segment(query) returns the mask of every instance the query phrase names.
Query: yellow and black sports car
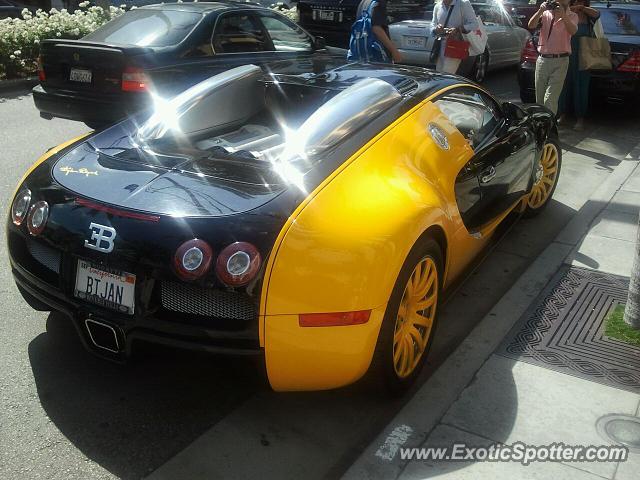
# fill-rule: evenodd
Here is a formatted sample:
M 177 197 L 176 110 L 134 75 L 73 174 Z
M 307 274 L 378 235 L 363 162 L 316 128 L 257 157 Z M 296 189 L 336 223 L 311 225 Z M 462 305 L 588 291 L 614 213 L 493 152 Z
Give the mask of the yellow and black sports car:
M 54 148 L 35 163 L 17 187 L 8 222 L 8 243 L 13 276 L 25 300 L 35 309 L 60 311 L 71 318 L 87 348 L 113 360 L 125 360 L 138 340 L 221 353 L 264 355 L 269 381 L 275 390 L 329 389 L 354 382 L 370 370 L 398 390 L 416 378 L 433 337 L 438 303 L 442 293 L 481 252 L 505 217 L 514 210 L 529 215 L 540 212 L 550 200 L 559 176 L 561 156 L 553 114 L 542 107 L 501 104 L 480 87 L 420 68 L 339 63 L 310 66 L 307 73 L 267 73 L 252 65 L 235 68 L 196 85 L 171 100 L 156 99 L 156 110 Z

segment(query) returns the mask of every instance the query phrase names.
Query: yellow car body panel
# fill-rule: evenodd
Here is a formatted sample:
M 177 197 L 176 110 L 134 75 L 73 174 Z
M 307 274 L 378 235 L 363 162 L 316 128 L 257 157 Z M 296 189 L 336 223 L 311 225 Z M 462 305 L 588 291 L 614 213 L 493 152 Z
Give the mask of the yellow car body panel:
M 13 199 L 18 192 L 19 188 L 24 182 L 27 177 L 39 166 L 45 161 L 52 156 L 56 154 L 65 148 L 72 145 L 76 143 L 87 136 L 94 132 L 88 132 L 88 133 L 78 136 L 74 138 L 56 146 L 50 149 L 46 152 L 33 163 L 24 174 L 20 180 L 17 184 L 15 188 L 11 198 Z
M 482 235 L 471 236 L 459 216 L 454 189 L 456 176 L 474 153 L 466 140 L 433 102 L 426 101 L 398 120 L 347 161 L 339 173 L 323 184 L 295 214 L 283 231 L 268 263 L 263 292 L 261 340 L 264 347 L 269 381 L 275 390 L 299 390 L 335 388 L 355 381 L 367 371 L 374 351 L 385 308 L 404 260 L 419 237 L 430 227 L 440 228 L 447 240 L 445 287 L 464 269 L 486 244 L 491 232 L 489 227 Z M 360 311 L 372 310 L 371 320 L 363 325 L 328 327 L 299 327 L 298 314 L 311 313 Z M 448 136 L 449 149 L 443 149 L 430 137 L 427 128 L 433 122 Z

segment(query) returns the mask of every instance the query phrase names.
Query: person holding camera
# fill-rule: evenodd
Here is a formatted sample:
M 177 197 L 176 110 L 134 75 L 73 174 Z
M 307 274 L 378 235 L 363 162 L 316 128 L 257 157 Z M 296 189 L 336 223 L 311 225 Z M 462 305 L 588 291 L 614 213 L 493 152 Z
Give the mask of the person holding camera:
M 559 100 L 558 123 L 565 121 L 565 113 L 573 111 L 576 117 L 576 122 L 573 130 L 580 131 L 584 130 L 584 118 L 588 110 L 590 79 L 591 75 L 588 70 L 580 70 L 580 37 L 593 37 L 594 24 L 600 16 L 600 12 L 590 6 L 590 0 L 571 0 L 571 10 L 578 15 L 578 30 L 571 40 L 572 51 L 570 56 L 567 76 L 564 84 L 564 88 Z
M 571 37 L 576 33 L 578 26 L 578 15 L 569 8 L 570 0 L 561 0 L 541 3 L 539 10 L 530 18 L 528 24 L 529 29 L 535 29 L 541 21 L 542 24 L 538 41 L 538 49 L 539 55 L 536 63 L 535 78 L 536 102 L 542 104 L 556 114 L 558 110 L 558 101 L 563 88 L 569 64 L 569 57 L 571 53 Z
M 432 29 L 432 33 L 437 39 L 433 47 L 432 58 L 436 63 L 436 71 L 456 74 L 462 59 L 446 57 L 445 53 L 446 47 L 446 39 L 450 38 L 460 40 L 463 33 L 468 33 L 478 28 L 477 18 L 474 10 L 469 0 L 442 0 L 435 5 L 431 24 L 436 26 Z

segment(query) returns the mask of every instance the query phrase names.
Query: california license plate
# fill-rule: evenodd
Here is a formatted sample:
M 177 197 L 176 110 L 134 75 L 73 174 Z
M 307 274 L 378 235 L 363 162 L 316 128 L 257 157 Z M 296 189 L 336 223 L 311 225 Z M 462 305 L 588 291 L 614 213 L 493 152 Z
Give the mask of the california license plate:
M 73 81 L 85 83 L 91 83 L 92 79 L 92 72 L 91 70 L 72 68 L 70 70 L 70 81 Z
M 342 12 L 328 10 L 324 10 L 314 9 L 312 12 L 312 16 L 314 20 L 330 21 L 333 22 L 335 21 L 340 22 L 342 21 Z
M 404 36 L 404 41 L 405 47 L 410 48 L 425 48 L 426 44 L 426 39 L 425 37 L 413 36 Z
M 135 297 L 134 298 L 136 275 L 129 273 L 103 267 L 95 267 L 91 262 L 84 260 L 78 260 L 74 296 L 83 300 L 130 315 L 134 313 Z

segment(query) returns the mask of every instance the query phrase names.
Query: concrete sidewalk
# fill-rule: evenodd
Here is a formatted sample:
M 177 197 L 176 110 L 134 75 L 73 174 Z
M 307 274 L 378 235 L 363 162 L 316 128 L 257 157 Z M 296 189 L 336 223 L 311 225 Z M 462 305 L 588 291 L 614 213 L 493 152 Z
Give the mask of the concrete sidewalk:
M 463 479 L 489 478 L 494 479 L 591 479 L 604 478 L 625 480 L 640 478 L 640 453 L 632 453 L 626 462 L 582 462 L 562 463 L 540 462 L 525 466 L 518 463 L 431 461 L 405 461 L 400 458 L 399 449 L 405 447 L 450 446 L 457 442 L 480 447 L 494 444 L 513 445 L 516 441 L 537 446 L 561 442 L 567 445 L 602 445 L 607 443 L 598 433 L 595 425 L 598 418 L 608 414 L 624 414 L 640 416 L 640 394 L 495 354 L 496 350 L 507 334 L 560 269 L 569 265 L 628 277 L 632 266 L 640 202 L 640 144 L 627 155 L 556 238 L 493 309 L 424 385 L 352 466 L 343 478 L 347 480 L 440 478 Z

